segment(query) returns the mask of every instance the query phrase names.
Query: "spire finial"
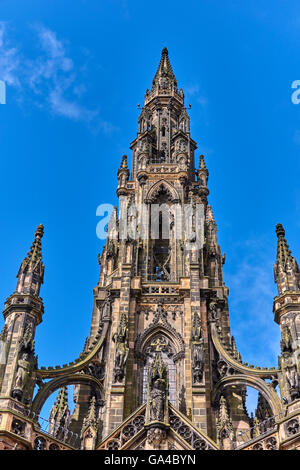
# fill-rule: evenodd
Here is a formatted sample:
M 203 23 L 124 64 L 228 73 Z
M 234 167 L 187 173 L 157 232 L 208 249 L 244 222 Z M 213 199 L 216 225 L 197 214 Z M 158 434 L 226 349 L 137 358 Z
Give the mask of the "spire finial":
M 165 93 L 167 89 L 177 91 L 177 82 L 171 66 L 168 53 L 168 50 L 165 46 L 162 50 L 160 62 L 156 73 L 154 77 L 152 87 L 152 91 L 156 88 L 159 92 L 162 91 Z
M 285 235 L 285 231 L 282 225 L 283 224 L 278 223 L 276 226 L 276 234 L 279 239 L 280 236 L 284 237 Z
M 127 169 L 128 168 L 127 163 L 127 155 L 124 154 L 122 157 L 121 166 L 121 168 Z
M 274 267 L 274 273 L 275 281 L 277 285 L 279 295 L 286 291 L 296 291 L 300 289 L 300 273 L 298 265 L 296 259 L 292 255 L 286 240 L 285 235 L 285 231 L 281 223 L 276 224 L 276 234 L 278 238 L 277 243 L 277 252 L 276 261 Z
M 65 386 L 59 390 L 59 393 L 55 402 L 51 409 L 49 419 L 49 432 L 56 437 L 60 436 L 63 432 L 63 428 L 68 428 L 70 416 L 70 411 L 68 405 L 68 394 L 67 387 Z
M 39 224 L 35 232 L 35 238 L 40 238 L 40 240 L 43 236 L 44 232 L 44 228 L 43 224 Z
M 39 295 L 40 286 L 43 282 L 44 272 L 44 265 L 42 259 L 42 245 L 41 241 L 44 232 L 44 228 L 42 224 L 39 224 L 35 232 L 35 237 L 33 242 L 27 255 L 22 262 L 17 275 L 18 280 L 17 287 L 17 292 L 29 292 L 34 295 Z M 32 276 L 32 273 L 35 273 L 35 276 Z M 24 275 L 29 277 L 25 279 Z
M 206 169 L 206 167 L 204 155 L 200 155 L 199 164 L 199 168 L 202 169 Z

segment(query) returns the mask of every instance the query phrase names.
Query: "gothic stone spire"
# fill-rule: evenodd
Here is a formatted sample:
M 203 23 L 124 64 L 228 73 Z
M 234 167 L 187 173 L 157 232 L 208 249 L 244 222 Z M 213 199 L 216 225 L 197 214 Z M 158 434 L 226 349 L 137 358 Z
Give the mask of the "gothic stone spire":
M 70 415 L 70 411 L 68 405 L 68 396 L 67 387 L 65 386 L 60 389 L 60 390 L 57 398 L 50 412 L 49 420 L 50 424 L 49 429 L 50 433 L 57 437 L 66 431 L 61 428 L 67 428 L 69 424 Z
M 278 291 L 279 296 L 286 291 L 298 291 L 300 287 L 300 274 L 299 267 L 295 258 L 291 254 L 289 247 L 285 238 L 285 230 L 281 224 L 276 224 L 276 234 L 278 238 L 277 247 L 277 254 L 276 261 L 274 265 L 274 275 L 275 281 L 277 285 Z
M 230 416 L 228 412 L 228 407 L 227 402 L 223 394 L 220 399 L 219 406 L 219 412 L 217 422 L 217 432 L 219 444 L 221 449 L 225 450 L 229 450 L 231 448 L 234 437 L 234 433 L 232 423 Z
M 98 421 L 96 415 L 96 400 L 95 396 L 93 396 L 90 401 L 88 414 L 86 418 L 84 418 L 83 424 L 82 433 L 89 427 L 91 427 L 97 431 L 98 425 Z
M 18 293 L 29 293 L 37 296 L 39 295 L 40 287 L 43 282 L 44 274 L 44 265 L 42 260 L 41 241 L 44 232 L 44 228 L 41 223 L 37 228 L 35 232 L 35 238 L 27 255 L 24 259 L 21 265 L 17 275 L 18 280 L 16 289 Z
M 158 68 L 153 80 L 152 85 L 152 91 L 155 89 L 159 89 L 163 90 L 170 89 L 177 89 L 177 81 L 172 69 L 168 55 L 168 51 L 165 46 L 162 51 L 161 58 Z

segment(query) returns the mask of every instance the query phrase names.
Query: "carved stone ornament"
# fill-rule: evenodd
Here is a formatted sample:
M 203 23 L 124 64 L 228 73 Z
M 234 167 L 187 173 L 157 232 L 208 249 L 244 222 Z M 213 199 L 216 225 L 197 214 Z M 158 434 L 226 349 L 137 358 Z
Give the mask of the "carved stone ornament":
M 25 328 L 24 337 L 19 341 L 18 355 L 17 368 L 12 391 L 12 397 L 20 401 L 26 401 L 26 393 L 30 386 L 30 379 L 31 375 L 34 365 L 34 344 L 33 327 L 29 322 Z
M 200 321 L 200 317 L 198 313 L 195 313 L 194 315 L 192 331 L 191 352 L 192 350 L 192 366 L 193 380 L 194 384 L 201 383 L 203 375 L 204 365 L 204 358 L 205 360 L 202 334 L 202 330 Z
M 299 423 L 298 419 L 292 419 L 286 423 L 286 431 L 288 436 L 291 436 L 298 433 L 299 431 Z
M 26 423 L 16 418 L 13 418 L 12 424 L 11 428 L 13 433 L 24 438 L 25 432 Z
M 128 345 L 128 334 L 127 317 L 125 313 L 122 313 L 119 325 L 117 331 L 113 336 L 113 340 L 116 344 L 115 362 L 114 371 L 114 382 L 122 382 L 124 378 L 125 374 L 125 368 L 129 350 Z
M 154 361 L 149 365 L 148 372 L 147 402 L 147 423 L 157 422 L 166 422 L 167 420 L 168 387 L 168 366 L 163 362 L 161 351 L 165 344 L 157 342 L 152 346 L 156 348 Z
M 166 438 L 166 430 L 162 429 L 158 427 L 152 427 L 154 428 L 150 428 L 147 432 L 147 442 L 153 449 L 154 450 L 160 450 L 163 443 L 165 442 Z

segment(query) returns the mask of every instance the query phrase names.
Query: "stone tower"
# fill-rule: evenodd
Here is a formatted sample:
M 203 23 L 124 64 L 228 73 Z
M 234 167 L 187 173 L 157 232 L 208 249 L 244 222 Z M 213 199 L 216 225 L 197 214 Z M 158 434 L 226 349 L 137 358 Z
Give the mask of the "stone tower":
M 282 336 L 279 364 L 271 369 L 256 367 L 243 361 L 230 331 L 228 304 L 228 290 L 223 279 L 225 256 L 218 245 L 216 221 L 208 201 L 208 171 L 203 155 L 195 159 L 196 143 L 191 137 L 189 117 L 185 106 L 183 89 L 179 89 L 165 47 L 151 89 L 146 91 L 144 104 L 140 111 L 137 136 L 131 144 L 132 155 L 130 172 L 125 154 L 117 172 L 119 207 L 112 211 L 106 243 L 99 258 L 100 270 L 99 282 L 95 288 L 91 330 L 83 351 L 74 362 L 60 366 L 39 368 L 34 353 L 35 328 L 41 322 L 43 307 L 39 294 L 44 269 L 41 257 L 42 226 L 38 227 L 32 248 L 20 267 L 16 292 L 6 300 L 4 313 L 5 325 L 1 335 L 1 402 L 0 436 L 2 448 L 69 449 L 166 449 L 208 450 L 213 449 L 271 449 L 300 447 L 299 421 L 300 402 L 298 340 L 300 333 L 300 285 L 299 268 L 288 247 L 282 226 L 277 224 L 278 248 L 274 272 L 279 294 L 274 301 L 275 321 L 280 325 Z M 38 416 L 48 396 L 58 390 L 59 395 L 51 411 L 48 433 L 43 433 Z M 246 406 L 246 387 L 253 387 L 260 392 L 255 416 L 249 416 Z M 71 415 L 68 407 L 66 386 L 73 384 L 75 408 Z

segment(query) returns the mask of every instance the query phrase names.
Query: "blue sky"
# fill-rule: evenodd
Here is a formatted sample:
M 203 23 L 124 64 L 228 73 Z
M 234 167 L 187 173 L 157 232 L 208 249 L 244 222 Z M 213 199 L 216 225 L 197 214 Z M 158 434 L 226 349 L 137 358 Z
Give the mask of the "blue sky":
M 45 267 L 45 282 L 41 292 L 45 306 L 44 322 L 37 328 L 36 345 L 40 366 L 62 364 L 73 360 L 81 351 L 90 326 L 94 287 L 99 275 L 97 256 L 104 244 L 96 236 L 96 207 L 103 203 L 116 204 L 116 174 L 123 152 L 130 156 L 129 143 L 137 136 L 137 103 L 142 103 L 145 90 L 150 86 L 160 58 L 161 49 L 166 45 L 180 87 L 184 89 L 187 103 L 191 103 L 191 132 L 198 145 L 197 155 L 204 153 L 210 173 L 210 200 L 218 225 L 219 242 L 227 257 L 223 275 L 230 290 L 231 328 L 244 360 L 257 365 L 276 366 L 279 349 L 279 327 L 273 322 L 272 303 L 275 292 L 273 265 L 276 253 L 275 225 L 279 221 L 285 226 L 289 243 L 295 256 L 300 258 L 299 222 L 300 204 L 299 174 L 300 158 L 300 106 L 291 103 L 292 82 L 300 78 L 300 5 L 296 0 L 229 1 L 213 0 L 149 2 L 118 0 L 100 1 L 68 0 L 0 0 L 0 77 L 7 85 L 7 103 L 0 106 L 1 183 L 0 286 L 0 303 L 14 291 L 18 268 L 32 241 L 35 228 L 40 223 L 44 224 L 43 252 Z

